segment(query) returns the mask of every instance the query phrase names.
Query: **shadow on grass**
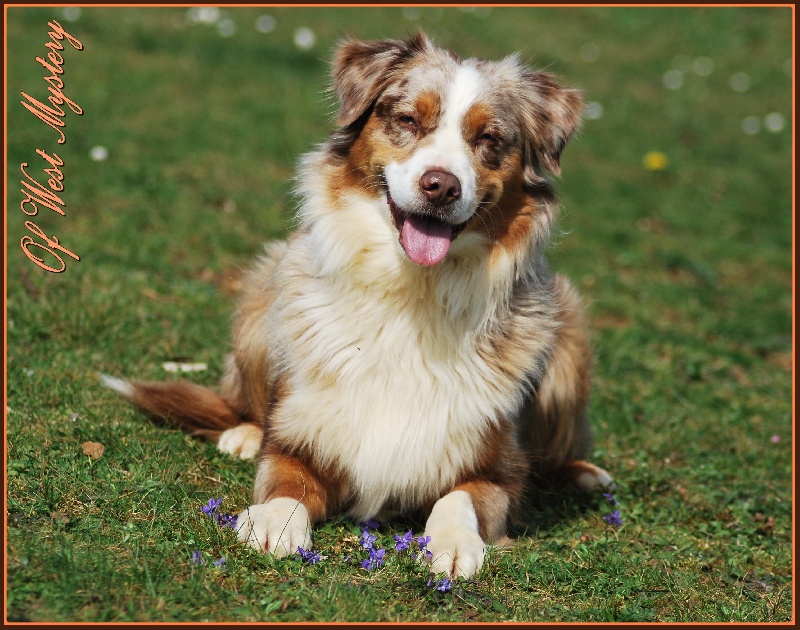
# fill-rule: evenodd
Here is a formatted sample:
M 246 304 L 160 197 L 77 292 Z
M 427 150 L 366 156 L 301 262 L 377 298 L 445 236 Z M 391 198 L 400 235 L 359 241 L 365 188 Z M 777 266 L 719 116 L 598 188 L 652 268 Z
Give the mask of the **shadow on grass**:
M 512 523 L 508 535 L 513 538 L 522 538 L 547 532 L 569 521 L 582 519 L 586 513 L 605 509 L 600 493 L 586 493 L 561 480 L 546 478 L 538 478 L 529 482 L 517 516 Z

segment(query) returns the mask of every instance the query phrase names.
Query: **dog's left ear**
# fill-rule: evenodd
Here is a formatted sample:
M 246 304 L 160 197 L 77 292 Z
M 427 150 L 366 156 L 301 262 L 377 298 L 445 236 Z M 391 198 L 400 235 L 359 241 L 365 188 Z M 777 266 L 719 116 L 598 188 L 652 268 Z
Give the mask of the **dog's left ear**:
M 392 72 L 412 56 L 426 49 L 431 45 L 423 33 L 419 33 L 407 41 L 393 40 L 361 41 L 354 39 L 346 40 L 339 44 L 334 57 L 332 71 L 334 86 L 340 102 L 340 109 L 336 121 L 339 126 L 346 126 L 352 124 L 365 112 L 385 88 L 391 79 Z
M 535 171 L 540 166 L 560 176 L 560 158 L 563 148 L 580 126 L 582 106 L 582 98 L 579 90 L 562 87 L 552 75 L 542 72 L 527 70 L 522 75 L 519 90 L 523 105 L 522 124 L 525 141 L 525 155 L 526 179 L 531 182 L 539 181 L 543 177 Z

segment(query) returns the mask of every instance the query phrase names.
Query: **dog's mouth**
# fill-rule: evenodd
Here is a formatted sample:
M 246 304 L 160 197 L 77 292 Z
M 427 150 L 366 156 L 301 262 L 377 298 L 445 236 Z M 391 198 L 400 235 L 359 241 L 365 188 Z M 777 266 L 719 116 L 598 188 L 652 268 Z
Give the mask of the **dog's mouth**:
M 399 241 L 408 258 L 417 264 L 424 266 L 433 266 L 441 262 L 447 254 L 453 241 L 466 226 L 467 222 L 454 225 L 431 215 L 408 212 L 398 207 L 387 190 L 387 199 L 393 220 L 399 233 Z

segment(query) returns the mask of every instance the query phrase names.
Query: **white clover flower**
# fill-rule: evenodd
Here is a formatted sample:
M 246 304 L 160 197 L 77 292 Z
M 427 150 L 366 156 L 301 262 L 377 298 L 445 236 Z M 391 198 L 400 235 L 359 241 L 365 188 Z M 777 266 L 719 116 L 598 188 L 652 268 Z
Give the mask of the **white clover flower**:
M 268 33 L 274 30 L 276 23 L 275 19 L 269 15 L 262 15 L 257 18 L 256 23 L 256 31 L 263 33 Z
M 742 120 L 741 127 L 743 132 L 748 135 L 754 135 L 760 132 L 761 122 L 759 118 L 755 116 L 749 116 Z
M 585 111 L 585 115 L 587 119 L 594 120 L 601 118 L 603 116 L 604 110 L 602 104 L 595 101 L 591 101 L 586 104 Z
M 671 69 L 662 74 L 662 83 L 667 89 L 676 90 L 682 86 L 684 81 L 684 73 L 677 69 Z
M 100 145 L 96 145 L 90 149 L 89 155 L 92 160 L 97 162 L 101 162 L 107 160 L 109 156 L 109 150 L 104 146 Z
M 750 83 L 751 83 L 749 75 L 743 72 L 737 72 L 730 76 L 729 83 L 732 89 L 737 92 L 742 93 L 746 92 L 750 87 Z
M 777 133 L 784 129 L 785 123 L 785 117 L 780 112 L 773 112 L 766 115 L 763 122 L 765 128 L 768 132 Z
M 316 36 L 310 28 L 306 27 L 299 27 L 294 33 L 294 37 L 293 37 L 295 45 L 302 50 L 309 50 L 313 48 L 316 42 Z

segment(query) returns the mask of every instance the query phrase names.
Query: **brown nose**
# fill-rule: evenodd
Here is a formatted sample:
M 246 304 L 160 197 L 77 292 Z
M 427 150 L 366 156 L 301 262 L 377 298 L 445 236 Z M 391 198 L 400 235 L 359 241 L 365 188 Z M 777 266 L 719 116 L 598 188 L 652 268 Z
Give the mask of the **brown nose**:
M 423 174 L 419 181 L 419 186 L 422 193 L 426 198 L 436 206 L 441 206 L 449 204 L 460 197 L 461 191 L 460 181 L 452 174 L 444 171 L 430 170 Z

